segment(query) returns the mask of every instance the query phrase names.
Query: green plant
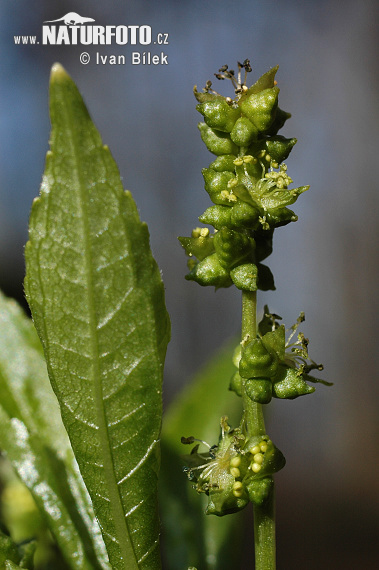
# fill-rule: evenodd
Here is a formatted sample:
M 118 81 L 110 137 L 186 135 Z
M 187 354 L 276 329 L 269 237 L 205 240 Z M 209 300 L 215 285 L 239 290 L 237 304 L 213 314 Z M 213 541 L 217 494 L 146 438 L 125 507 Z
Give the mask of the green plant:
M 33 203 L 26 254 L 25 290 L 35 326 L 12 301 L 0 295 L 0 387 L 0 444 L 24 487 L 2 461 L 3 490 L 1 504 L 4 533 L 0 533 L 0 568 L 153 570 L 161 567 L 157 502 L 162 406 L 161 394 L 164 359 L 170 331 L 160 273 L 150 251 L 147 226 L 140 221 L 133 198 L 122 186 L 117 167 L 91 120 L 77 88 L 58 63 L 52 69 L 50 89 L 51 140 L 40 195 Z M 203 517 L 201 498 L 187 495 L 186 481 L 180 474 L 178 447 L 185 430 L 201 430 L 201 438 L 214 438 L 214 427 L 228 407 L 230 420 L 222 416 L 220 442 L 201 453 L 198 443 L 187 458 L 187 474 L 199 492 L 208 496 L 208 514 L 224 515 L 243 509 L 251 500 L 255 511 L 257 569 L 274 568 L 273 474 L 284 466 L 284 457 L 266 434 L 261 407 L 273 398 L 293 398 L 313 391 L 305 381 L 317 381 L 308 373 L 319 366 L 308 359 L 307 340 L 300 334 L 296 343 L 289 343 L 303 317 L 299 318 L 286 344 L 284 328 L 266 307 L 262 322 L 256 326 L 256 289 L 274 288 L 271 271 L 261 263 L 271 252 L 273 230 L 297 218 L 288 208 L 307 187 L 288 190 L 290 180 L 283 162 L 296 141 L 276 134 L 289 115 L 277 107 L 278 90 L 274 80 L 276 67 L 249 88 L 241 81 L 240 70 L 251 71 L 247 60 L 240 66 L 237 82 L 225 65 L 219 77 L 229 77 L 235 83 L 236 99 L 225 98 L 212 91 L 210 81 L 202 92 L 194 92 L 206 121 L 199 126 L 204 143 L 218 157 L 204 172 L 206 188 L 214 204 L 199 219 L 218 231 L 196 228 L 190 238 L 179 238 L 190 258 L 189 279 L 218 288 L 236 285 L 243 293 L 242 341 L 234 352 L 234 374 L 228 351 L 211 364 L 170 410 L 163 430 L 162 508 L 169 567 L 184 568 L 191 564 L 210 569 L 235 566 L 238 557 L 241 517 Z M 242 419 L 239 423 L 240 399 L 219 387 L 219 375 L 230 367 L 231 389 L 242 398 Z M 214 394 L 211 411 L 203 397 L 210 389 Z M 183 443 L 195 443 L 193 435 L 182 438 Z M 202 533 L 194 542 L 195 528 Z

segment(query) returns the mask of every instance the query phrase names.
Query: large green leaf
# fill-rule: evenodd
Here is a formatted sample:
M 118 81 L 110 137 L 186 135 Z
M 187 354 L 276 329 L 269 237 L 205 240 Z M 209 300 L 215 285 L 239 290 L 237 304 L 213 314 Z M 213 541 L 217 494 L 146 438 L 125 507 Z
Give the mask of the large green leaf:
M 50 385 L 39 339 L 32 323 L 15 301 L 7 299 L 0 291 L 0 447 L 7 455 L 20 477 L 32 493 L 39 508 L 44 512 L 50 529 L 54 535 L 66 560 L 72 568 L 77 570 L 109 567 L 103 541 L 97 524 L 93 522 L 94 516 L 91 502 L 77 467 L 67 435 L 61 420 L 58 403 Z
M 167 568 L 173 570 L 194 566 L 199 570 L 224 570 L 240 567 L 241 545 L 245 512 L 238 513 L 220 518 L 204 513 L 207 501 L 205 496 L 199 496 L 192 488 L 183 471 L 184 462 L 181 458 L 190 451 L 181 442 L 181 436 L 193 436 L 206 441 L 211 445 L 217 444 L 220 432 L 220 418 L 227 414 L 230 424 L 235 427 L 239 424 L 242 411 L 241 399 L 228 390 L 229 380 L 236 369 L 232 363 L 232 355 L 236 341 L 222 348 L 198 373 L 190 384 L 183 390 L 172 404 L 164 418 L 162 433 L 162 456 L 161 507 L 165 544 Z
M 164 303 L 164 292 L 158 268 L 151 254 L 147 226 L 140 222 L 135 204 L 129 192 L 124 192 L 116 164 L 92 122 L 76 86 L 61 66 L 57 64 L 53 67 L 50 85 L 51 149 L 48 153 L 40 198 L 34 201 L 31 215 L 29 238 L 26 248 L 27 273 L 25 287 L 35 324 L 44 348 L 50 378 L 61 407 L 62 417 L 103 533 L 111 564 L 114 569 L 160 569 L 159 532 L 156 491 L 160 457 L 159 443 L 162 407 L 161 388 L 164 357 L 169 336 L 169 322 Z

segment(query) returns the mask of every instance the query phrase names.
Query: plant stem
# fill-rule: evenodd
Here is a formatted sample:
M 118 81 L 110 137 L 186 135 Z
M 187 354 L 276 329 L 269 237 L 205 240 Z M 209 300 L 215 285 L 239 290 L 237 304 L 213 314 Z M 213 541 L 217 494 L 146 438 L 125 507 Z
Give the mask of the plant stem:
M 263 413 L 261 404 L 254 402 L 246 395 L 243 389 L 243 397 L 244 419 L 246 429 L 249 436 L 265 435 L 265 427 Z M 244 291 L 242 293 L 242 340 L 246 339 L 247 335 L 250 338 L 255 339 L 257 334 L 256 309 L 256 291 L 252 292 Z
M 255 570 L 275 570 L 276 566 L 275 525 L 274 490 L 273 487 L 270 496 L 261 506 L 253 505 L 254 521 L 255 561 Z M 254 402 L 245 394 L 245 389 L 243 391 L 244 422 L 248 436 L 265 435 L 265 427 L 263 413 L 261 404 Z M 256 292 L 252 292 L 242 291 L 242 340 L 246 339 L 247 335 L 254 340 L 257 335 L 256 308 Z

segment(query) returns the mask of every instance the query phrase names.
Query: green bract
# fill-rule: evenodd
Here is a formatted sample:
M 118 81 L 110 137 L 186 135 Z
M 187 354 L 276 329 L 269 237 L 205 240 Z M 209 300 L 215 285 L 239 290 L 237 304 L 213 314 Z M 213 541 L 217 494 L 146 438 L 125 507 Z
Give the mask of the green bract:
M 223 248 L 216 247 L 219 239 L 216 232 L 214 241 L 215 249 L 210 248 L 206 256 L 204 248 L 189 247 L 189 238 L 180 238 L 182 244 L 191 258 L 189 266 L 191 271 L 187 278 L 200 284 L 218 287 L 228 287 L 233 284 L 242 291 L 275 289 L 271 272 L 259 262 L 271 252 L 265 245 L 271 243 L 273 230 L 298 219 L 293 211 L 288 208 L 308 186 L 291 189 L 292 180 L 287 173 L 287 166 L 282 162 L 287 158 L 296 142 L 296 138 L 286 138 L 276 133 L 290 115 L 278 108 L 279 89 L 276 85 L 275 77 L 278 67 L 273 67 L 249 88 L 239 83 L 235 98 L 224 97 L 212 90 L 210 81 L 201 93 L 194 87 L 194 93 L 199 103 L 196 108 L 203 116 L 205 122 L 199 124 L 202 140 L 210 151 L 218 157 L 207 168 L 203 169 L 205 188 L 214 205 L 208 208 L 198 219 L 203 223 L 213 226 L 217 232 L 222 232 Z M 236 247 L 237 239 L 236 234 L 240 235 L 239 242 L 244 244 L 243 249 Z

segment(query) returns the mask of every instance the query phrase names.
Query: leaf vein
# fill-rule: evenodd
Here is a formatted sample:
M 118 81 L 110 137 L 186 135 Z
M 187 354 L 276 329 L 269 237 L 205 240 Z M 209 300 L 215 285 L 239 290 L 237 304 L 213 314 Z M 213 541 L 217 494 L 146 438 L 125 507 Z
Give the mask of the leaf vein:
M 127 290 L 126 291 L 122 298 L 113 309 L 113 310 L 108 313 L 97 325 L 97 329 L 100 330 L 110 322 L 116 315 L 119 312 L 127 298 L 130 294 L 132 292 L 133 288 L 132 287 Z
M 158 440 L 154 440 L 152 444 L 148 447 L 147 451 L 141 459 L 134 468 L 130 471 L 120 480 L 119 480 L 117 484 L 120 485 L 123 483 L 127 480 L 138 471 L 148 458 L 151 454 L 154 448 L 158 442 Z

